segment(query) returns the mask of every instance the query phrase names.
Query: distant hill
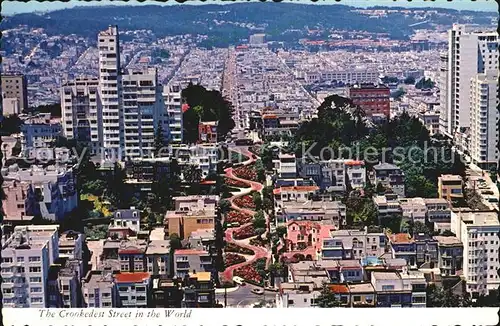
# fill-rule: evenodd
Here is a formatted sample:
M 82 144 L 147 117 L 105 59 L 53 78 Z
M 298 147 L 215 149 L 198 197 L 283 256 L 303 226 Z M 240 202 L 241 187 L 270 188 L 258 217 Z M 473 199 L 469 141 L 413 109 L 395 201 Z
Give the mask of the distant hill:
M 285 41 L 304 36 L 303 32 L 284 33 L 288 30 L 294 29 L 304 31 L 306 26 L 310 28 L 337 29 L 386 33 L 393 39 L 406 39 L 416 27 L 409 26 L 420 21 L 412 15 L 392 14 L 388 17 L 374 18 L 354 12 L 355 8 L 341 5 L 319 5 L 268 3 L 240 3 L 228 5 L 169 6 L 121 6 L 99 7 L 79 7 L 55 11 L 44 14 L 20 14 L 4 18 L 0 25 L 3 30 L 26 24 L 31 27 L 44 28 L 49 35 L 72 34 L 95 38 L 97 32 L 111 25 L 118 25 L 122 30 L 127 29 L 135 30 L 142 29 L 152 30 L 157 37 L 184 34 L 206 34 L 215 45 L 226 46 L 255 32 L 243 24 L 252 24 L 258 27 L 263 27 L 270 40 Z M 449 16 L 435 15 L 430 18 L 430 23 L 449 25 L 455 22 L 472 22 L 462 18 L 464 12 L 445 9 L 431 9 L 448 15 Z M 467 15 L 475 23 L 489 23 L 494 14 L 468 11 Z M 232 23 L 219 23 L 223 21 Z M 240 23 L 239 27 L 235 23 Z

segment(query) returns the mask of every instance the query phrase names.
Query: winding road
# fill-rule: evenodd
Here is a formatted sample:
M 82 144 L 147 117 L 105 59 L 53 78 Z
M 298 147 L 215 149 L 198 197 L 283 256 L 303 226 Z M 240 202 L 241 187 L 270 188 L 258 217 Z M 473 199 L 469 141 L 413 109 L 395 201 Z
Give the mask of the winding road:
M 265 248 L 258 246 L 251 245 L 248 243 L 248 239 L 240 240 L 235 240 L 233 237 L 233 232 L 252 224 L 252 221 L 237 228 L 228 228 L 225 233 L 225 238 L 226 242 L 235 244 L 235 245 L 252 250 L 255 254 L 248 260 L 242 263 L 227 267 L 222 274 L 224 279 L 231 280 L 233 275 L 234 270 L 252 263 L 258 259 L 263 258 L 270 259 L 270 252 Z M 261 192 L 264 186 L 261 183 L 240 178 L 234 175 L 232 167 L 225 169 L 225 176 L 232 179 L 243 182 L 250 185 L 249 189 L 244 189 L 238 193 L 227 199 L 230 201 L 232 209 L 254 216 L 255 211 L 248 209 L 242 208 L 234 204 L 234 199 L 248 194 L 254 191 Z M 238 148 L 231 148 L 232 151 L 237 152 L 249 158 L 247 161 L 241 162 L 245 166 L 250 165 L 256 162 L 257 157 L 246 148 Z

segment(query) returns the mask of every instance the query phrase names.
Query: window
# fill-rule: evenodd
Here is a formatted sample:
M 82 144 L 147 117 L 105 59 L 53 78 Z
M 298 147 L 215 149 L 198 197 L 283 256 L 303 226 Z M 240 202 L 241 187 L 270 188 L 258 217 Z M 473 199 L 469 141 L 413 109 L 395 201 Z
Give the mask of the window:
M 41 267 L 30 267 L 29 270 L 30 273 L 40 273 L 41 271 Z
M 40 287 L 31 287 L 30 289 L 30 293 L 38 293 L 42 292 L 42 288 Z
M 362 301 L 361 300 L 361 296 L 357 295 L 353 297 L 353 301 L 356 302 Z
M 394 285 L 382 285 L 382 291 L 387 291 L 394 290 Z
M 30 257 L 29 258 L 29 262 L 37 262 L 41 261 L 41 258 L 38 256 L 32 256 Z
M 41 283 L 41 277 L 30 277 L 29 280 L 30 283 Z
M 19 263 L 24 262 L 24 257 L 17 257 L 17 262 Z
M 11 257 L 5 257 L 7 258 L 2 258 L 2 263 L 12 263 L 12 261 L 13 261 Z

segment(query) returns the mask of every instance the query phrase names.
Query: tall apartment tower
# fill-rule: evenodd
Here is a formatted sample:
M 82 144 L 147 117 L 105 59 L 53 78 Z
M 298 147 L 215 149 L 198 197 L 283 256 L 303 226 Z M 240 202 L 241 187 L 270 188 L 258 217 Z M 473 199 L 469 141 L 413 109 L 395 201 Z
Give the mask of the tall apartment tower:
M 487 169 L 495 168 L 498 163 L 499 159 L 498 143 L 499 139 L 499 113 L 497 108 L 499 103 L 498 94 L 498 72 L 489 71 L 487 74 L 479 74 L 471 79 L 470 97 L 471 119 L 471 127 L 469 153 L 474 163 L 482 168 Z
M 173 84 L 164 86 L 163 91 L 163 97 L 166 111 L 167 111 L 169 122 L 170 139 L 169 140 L 171 144 L 181 144 L 183 139 L 183 116 L 181 94 L 181 85 Z
M 62 125 L 63 135 L 68 139 L 77 139 L 78 141 L 87 143 L 92 155 L 98 154 L 102 143 L 102 107 L 99 92 L 99 80 L 96 78 L 77 78 L 76 80 L 67 83 L 62 86 L 61 95 Z
M 453 121 L 454 114 L 454 110 L 449 110 L 447 89 L 448 81 L 448 53 L 442 53 L 440 56 L 440 61 L 438 82 L 438 86 L 440 90 L 440 110 L 439 127 L 441 133 L 450 135 L 452 134 L 451 121 Z
M 121 102 L 121 78 L 120 59 L 118 26 L 111 26 L 106 30 L 100 32 L 98 36 L 99 62 L 99 88 L 102 105 L 102 121 L 103 141 L 102 146 L 105 153 L 105 157 L 109 159 L 117 158 L 120 150 L 123 146 L 123 135 L 121 128 L 122 117 Z
M 28 109 L 28 102 L 27 81 L 25 76 L 21 74 L 5 74 L 1 76 L 1 80 L 2 100 L 9 102 L 15 101 L 18 111 L 21 112 Z M 13 112 L 13 114 L 16 113 L 17 114 L 19 112 Z M 12 101 L 8 101 L 9 98 Z
M 471 80 L 479 73 L 485 73 L 498 70 L 498 36 L 496 31 L 485 31 L 474 26 L 458 25 L 453 25 L 448 35 L 449 40 L 448 49 L 448 61 L 446 93 L 447 98 L 444 110 L 450 118 L 442 128 L 443 132 L 453 137 L 456 132 L 460 132 L 460 128 L 469 128 L 471 119 L 470 98 L 470 92 Z
M 2 243 L 2 257 L 1 264 L 2 290 L 3 294 L 2 303 L 3 307 L 18 308 L 41 308 L 48 307 L 47 294 L 47 281 L 50 265 L 53 264 L 58 257 L 58 226 L 54 225 L 20 226 L 15 227 L 13 234 Z
M 123 144 L 124 154 L 131 158 L 140 157 L 146 157 L 153 153 L 155 136 L 157 129 L 161 124 L 165 140 L 168 136 L 169 130 L 167 114 L 163 105 L 162 86 L 159 84 L 157 70 L 153 68 L 149 68 L 142 71 L 129 71 L 122 76 L 123 88 L 123 124 L 121 129 L 123 130 Z

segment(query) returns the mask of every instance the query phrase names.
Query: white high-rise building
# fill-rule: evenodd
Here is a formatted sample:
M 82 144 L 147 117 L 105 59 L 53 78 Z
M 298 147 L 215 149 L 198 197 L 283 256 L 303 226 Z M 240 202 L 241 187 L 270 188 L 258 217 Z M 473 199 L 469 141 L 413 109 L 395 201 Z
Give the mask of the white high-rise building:
M 58 225 L 37 226 L 33 225 L 31 226 L 21 226 L 15 227 L 13 234 L 2 244 L 2 256 L 1 265 L 2 287 L 3 297 L 2 301 L 3 307 L 22 308 L 41 308 L 48 307 L 47 294 L 47 280 L 49 273 L 49 268 L 58 258 Z
M 499 259 L 499 241 L 498 234 L 500 230 L 500 224 L 498 219 L 497 212 L 453 212 L 451 216 L 451 230 L 463 244 L 463 276 L 466 282 L 466 288 L 469 293 L 487 294 L 490 290 L 496 290 L 500 284 L 500 278 L 497 274 L 497 270 L 500 268 Z
M 499 152 L 497 146 L 499 139 L 499 113 L 497 107 L 499 102 L 498 95 L 498 74 L 492 71 L 485 74 L 479 74 L 471 79 L 470 97 L 471 119 L 470 142 L 469 149 L 470 155 L 474 163 L 479 166 L 487 169 L 497 165 L 499 158 Z
M 78 78 L 73 81 L 62 85 L 61 94 L 62 125 L 63 135 L 68 139 L 77 139 L 78 141 L 88 143 L 90 147 L 91 154 L 98 154 L 102 143 L 102 108 L 99 93 L 99 80 L 96 78 Z
M 168 114 L 170 135 L 170 144 L 181 144 L 183 139 L 183 110 L 182 112 L 181 86 L 179 85 L 173 84 L 164 86 L 163 91 L 163 97 L 166 110 Z
M 470 91 L 471 79 L 479 73 L 485 73 L 498 70 L 498 36 L 496 31 L 485 31 L 478 27 L 465 25 L 454 25 L 449 32 L 448 57 L 448 67 L 447 69 L 446 88 L 440 91 L 446 93 L 447 99 L 442 103 L 441 111 L 443 116 L 448 118 L 442 120 L 443 125 L 441 127 L 442 132 L 452 137 L 456 132 L 460 132 L 460 128 L 469 128 L 471 119 L 470 98 Z
M 123 134 L 121 131 L 121 123 L 123 118 L 121 107 L 121 75 L 120 62 L 119 39 L 118 30 L 117 26 L 110 26 L 107 30 L 100 32 L 98 36 L 99 62 L 99 88 L 102 105 L 102 119 L 103 141 L 102 147 L 106 154 L 104 158 L 112 159 L 113 157 L 118 158 L 119 152 L 124 144 Z
M 130 157 L 150 157 L 154 150 L 155 131 L 161 123 L 164 137 L 166 140 L 169 134 L 169 130 L 167 113 L 164 107 L 162 93 L 162 88 L 158 81 L 157 69 L 152 68 L 141 71 L 130 71 L 122 76 L 123 88 L 123 120 L 121 130 L 123 130 L 123 142 L 125 154 Z

